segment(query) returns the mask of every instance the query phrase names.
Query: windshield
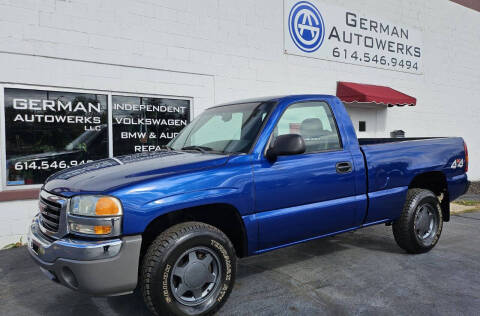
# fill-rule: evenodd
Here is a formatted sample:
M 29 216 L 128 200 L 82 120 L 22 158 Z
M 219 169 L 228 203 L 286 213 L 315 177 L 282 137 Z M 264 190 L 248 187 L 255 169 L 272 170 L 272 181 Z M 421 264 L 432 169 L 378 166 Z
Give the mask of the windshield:
M 169 147 L 175 150 L 185 150 L 192 149 L 206 152 L 211 151 L 225 153 L 248 153 L 254 142 L 265 120 L 276 103 L 270 101 L 268 102 L 257 102 L 220 106 L 207 110 L 195 119 L 186 127 L 182 131 L 178 136 L 169 143 Z

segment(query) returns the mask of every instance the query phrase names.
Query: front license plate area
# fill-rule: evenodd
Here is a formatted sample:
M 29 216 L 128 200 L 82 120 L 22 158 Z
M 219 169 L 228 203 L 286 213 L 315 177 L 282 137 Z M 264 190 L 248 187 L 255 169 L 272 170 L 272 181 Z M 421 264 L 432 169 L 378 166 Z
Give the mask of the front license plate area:
M 32 240 L 30 244 L 30 248 L 32 249 L 35 254 L 39 255 L 39 253 L 41 250 L 41 246 L 33 240 Z

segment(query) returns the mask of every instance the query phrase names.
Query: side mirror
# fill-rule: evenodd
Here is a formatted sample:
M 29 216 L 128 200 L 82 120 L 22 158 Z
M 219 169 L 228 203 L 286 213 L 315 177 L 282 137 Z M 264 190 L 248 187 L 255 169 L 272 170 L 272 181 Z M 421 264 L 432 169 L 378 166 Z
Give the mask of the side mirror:
M 295 134 L 284 134 L 286 135 L 281 135 L 277 137 L 272 147 L 269 148 L 266 153 L 266 157 L 269 161 L 274 162 L 277 158 L 277 156 L 286 155 L 293 155 L 305 153 L 306 149 L 305 143 L 301 135 Z

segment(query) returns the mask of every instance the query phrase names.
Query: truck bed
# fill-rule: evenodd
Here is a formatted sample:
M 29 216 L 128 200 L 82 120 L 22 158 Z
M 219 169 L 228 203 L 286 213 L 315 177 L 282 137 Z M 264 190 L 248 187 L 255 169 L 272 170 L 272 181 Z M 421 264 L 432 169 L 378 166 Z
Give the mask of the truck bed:
M 438 172 L 445 175 L 451 201 L 463 193 L 466 174 L 462 168 L 451 168 L 453 160 L 464 159 L 464 148 L 463 139 L 458 137 L 444 137 L 442 138 L 369 138 L 359 139 L 360 147 L 365 159 L 367 171 L 368 196 L 370 201 L 367 222 L 373 222 L 387 218 L 393 218 L 400 213 L 409 185 L 417 175 L 432 172 Z

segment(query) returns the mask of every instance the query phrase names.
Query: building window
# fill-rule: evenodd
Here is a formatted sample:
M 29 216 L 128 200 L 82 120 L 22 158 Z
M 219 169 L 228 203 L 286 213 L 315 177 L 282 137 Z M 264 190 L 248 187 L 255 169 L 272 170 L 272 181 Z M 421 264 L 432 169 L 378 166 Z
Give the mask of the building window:
M 366 121 L 359 121 L 359 123 L 358 128 L 359 132 L 365 132 L 366 130 Z
M 190 121 L 190 100 L 133 96 L 128 96 L 112 95 L 113 111 L 113 152 L 114 156 L 141 152 L 158 150 L 172 140 Z
M 21 89 L 6 88 L 4 92 L 5 100 L 6 175 L 6 185 L 42 184 L 49 175 L 62 169 L 82 164 L 94 160 L 108 157 L 107 106 L 107 95 L 56 91 Z
M 1 131 L 5 136 L 5 155 L 2 159 L 5 177 L 0 185 L 13 186 L 42 184 L 52 174 L 63 169 L 80 165 L 95 160 L 121 155 L 158 150 L 173 138 L 190 122 L 191 110 L 191 103 L 190 99 L 113 95 L 109 92 L 99 93 L 11 88 L 4 87 L 4 111 L 5 131 Z M 109 109 L 112 114 L 112 125 L 109 124 Z

